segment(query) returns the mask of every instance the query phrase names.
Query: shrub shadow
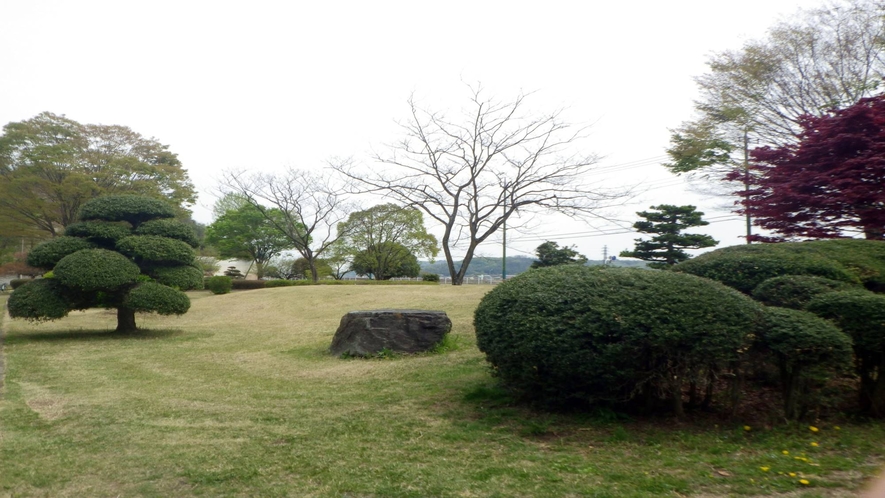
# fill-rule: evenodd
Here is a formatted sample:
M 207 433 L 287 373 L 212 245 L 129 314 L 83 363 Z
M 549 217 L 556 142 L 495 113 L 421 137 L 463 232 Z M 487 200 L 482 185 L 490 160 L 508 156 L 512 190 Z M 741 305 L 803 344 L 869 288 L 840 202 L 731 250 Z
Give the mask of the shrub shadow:
M 137 340 L 145 340 L 185 336 L 185 331 L 178 329 L 159 329 L 155 330 L 145 329 L 134 332 L 123 333 L 112 330 L 102 330 L 94 329 L 91 330 L 21 333 L 6 336 L 3 341 L 8 345 L 47 342 L 77 341 L 81 342 L 94 341 Z M 188 334 L 187 339 L 210 336 L 213 334 Z

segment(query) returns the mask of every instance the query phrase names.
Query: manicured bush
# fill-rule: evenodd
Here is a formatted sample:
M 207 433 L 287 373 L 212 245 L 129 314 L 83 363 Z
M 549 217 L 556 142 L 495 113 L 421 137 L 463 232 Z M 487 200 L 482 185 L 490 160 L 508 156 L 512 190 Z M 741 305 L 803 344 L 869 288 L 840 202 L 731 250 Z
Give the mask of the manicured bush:
M 35 247 L 28 253 L 27 260 L 27 265 L 46 270 L 52 270 L 59 261 L 66 256 L 81 250 L 95 247 L 95 245 L 87 240 L 82 238 L 66 236 L 63 236 L 54 238 L 42 243 Z
M 34 279 L 26 278 L 22 278 L 24 279 L 12 279 L 9 284 L 12 289 L 14 290 L 30 282 L 34 281 Z
M 425 273 L 421 275 L 422 281 L 429 282 L 439 282 L 440 278 L 439 274 L 435 274 Z
M 182 265 L 190 265 L 194 259 L 194 251 L 188 244 L 182 241 L 154 235 L 135 235 L 124 238 L 117 243 L 117 250 L 126 255 L 133 258 L 140 264 L 148 264 L 158 262 L 162 262 L 166 264 L 175 263 Z
M 135 227 L 146 221 L 161 218 L 172 218 L 176 215 L 174 208 L 166 202 L 157 199 L 133 195 L 111 195 L 94 198 L 88 201 L 81 207 L 79 214 L 79 220 L 127 221 Z
M 200 245 L 193 227 L 174 219 L 157 219 L 142 223 L 135 232 L 138 235 L 152 235 L 165 237 L 182 241 L 195 248 Z
M 812 392 L 828 379 L 850 369 L 852 360 L 852 340 L 833 324 L 808 312 L 778 307 L 766 307 L 763 314 L 764 318 L 759 340 L 759 344 L 772 355 L 780 373 L 785 417 L 793 420 L 802 416 L 812 403 Z
M 797 251 L 808 251 L 838 262 L 851 273 L 855 275 L 869 290 L 885 294 L 885 242 L 878 240 L 854 239 L 829 239 L 812 241 L 795 244 Z
M 190 301 L 185 293 L 158 283 L 147 282 L 139 284 L 129 291 L 123 302 L 123 306 L 137 312 L 154 312 L 163 315 L 183 314 L 187 312 L 190 306 Z
M 752 293 L 753 298 L 767 305 L 795 309 L 803 309 L 810 300 L 820 294 L 842 290 L 847 290 L 857 285 L 825 278 L 807 275 L 787 275 L 766 280 L 757 286 Z
M 117 241 L 132 234 L 132 229 L 130 224 L 126 222 L 112 222 L 95 220 L 89 221 L 76 222 L 67 226 L 64 235 L 86 239 L 104 248 L 114 249 Z
M 8 301 L 7 306 L 10 316 L 14 318 L 22 318 L 33 321 L 47 321 L 61 318 L 67 315 L 70 311 L 78 309 L 86 309 L 94 304 L 94 295 L 80 292 L 72 292 L 54 279 L 37 279 L 28 281 L 13 292 Z
M 265 288 L 266 281 L 258 280 L 232 279 L 232 288 L 235 290 L 249 290 L 260 289 Z
M 285 287 L 294 286 L 298 285 L 297 281 L 293 280 L 277 279 L 269 280 L 265 281 L 265 288 Z
M 135 283 L 140 273 L 139 267 L 120 253 L 103 249 L 85 249 L 64 257 L 55 267 L 53 279 L 68 287 L 82 291 L 89 292 L 103 290 L 114 290 L 129 284 Z
M 227 276 L 214 276 L 207 279 L 206 278 L 205 287 L 210 290 L 214 294 L 225 294 L 230 292 L 232 287 L 232 279 Z
M 161 284 L 176 288 L 182 291 L 203 289 L 204 285 L 204 280 L 202 271 L 193 266 L 173 266 L 171 267 L 158 267 L 151 270 L 150 273 L 157 282 Z
M 856 370 L 861 379 L 860 398 L 861 408 L 876 416 L 885 417 L 885 295 L 864 291 L 843 291 L 819 295 L 809 302 L 806 309 L 819 316 L 834 321 L 839 328 L 853 339 Z
M 659 392 L 667 394 L 678 414 L 682 408 L 682 390 L 685 383 L 706 381 L 709 373 L 737 360 L 749 346 L 761 314 L 761 306 L 751 299 L 718 283 L 690 275 L 664 271 L 563 265 L 530 271 L 503 282 L 487 294 L 476 309 L 474 321 L 478 345 L 503 382 L 528 397 L 547 403 L 626 401 L 643 392 L 647 402 Z

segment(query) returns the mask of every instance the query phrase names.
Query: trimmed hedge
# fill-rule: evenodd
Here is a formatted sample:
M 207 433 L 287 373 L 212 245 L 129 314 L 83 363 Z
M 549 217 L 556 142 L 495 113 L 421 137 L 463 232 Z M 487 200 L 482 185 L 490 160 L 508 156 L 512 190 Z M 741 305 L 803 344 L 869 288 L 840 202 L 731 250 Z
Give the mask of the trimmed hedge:
M 85 249 L 64 257 L 55 267 L 53 279 L 68 287 L 86 292 L 95 291 L 107 291 L 116 289 L 135 282 L 140 274 L 139 267 L 120 253 L 103 249 Z
M 325 285 L 378 285 L 382 286 L 397 285 L 438 285 L 434 282 L 420 281 L 392 280 L 386 280 L 382 281 L 366 279 L 354 280 L 345 280 L 323 279 L 316 282 L 304 279 L 296 280 L 275 279 L 265 281 L 265 288 L 281 287 L 300 286 Z
M 33 248 L 28 254 L 26 263 L 30 266 L 47 270 L 52 270 L 57 263 L 63 258 L 80 250 L 94 248 L 94 244 L 84 239 L 75 237 L 65 236 L 61 236 L 49 240 L 42 243 Z
M 225 294 L 231 291 L 233 279 L 227 276 L 214 276 L 205 280 L 205 287 L 214 294 Z
M 139 283 L 128 293 L 123 302 L 123 306 L 138 312 L 150 312 L 165 315 L 180 315 L 186 313 L 190 306 L 190 299 L 182 292 L 161 284 L 152 282 Z
M 808 312 L 778 307 L 765 307 L 763 326 L 759 343 L 774 355 L 780 374 L 785 416 L 789 419 L 796 419 L 802 416 L 810 406 L 812 401 L 810 392 L 826 380 L 850 369 L 852 361 L 852 340 L 833 324 Z
M 28 278 L 24 278 L 20 279 L 12 279 L 9 283 L 10 286 L 12 290 L 14 290 L 30 282 L 34 281 L 34 279 Z
M 153 235 L 133 235 L 120 240 L 117 244 L 117 250 L 141 263 L 157 263 L 189 265 L 194 261 L 195 254 L 192 248 L 186 243 L 179 240 Z
M 860 401 L 862 409 L 869 411 L 875 416 L 885 417 L 885 296 L 865 291 L 842 291 L 818 295 L 807 304 L 807 310 L 821 317 L 832 320 L 844 332 L 852 337 L 854 344 L 856 370 L 861 379 Z
M 757 286 L 752 293 L 752 297 L 767 305 L 802 310 L 808 302 L 816 296 L 824 293 L 850 289 L 857 286 L 846 282 L 842 282 L 821 277 L 806 275 L 787 275 L 766 280 Z
M 152 235 L 176 239 L 184 242 L 193 248 L 199 247 L 199 242 L 193 227 L 174 219 L 157 219 L 142 223 L 135 231 L 135 235 Z
M 151 271 L 151 275 L 158 283 L 176 288 L 182 291 L 193 290 L 199 290 L 204 288 L 204 280 L 202 271 L 192 266 L 176 266 L 172 267 L 159 267 L 155 268 Z
M 109 195 L 92 199 L 83 204 L 79 213 L 79 220 L 127 221 L 136 227 L 143 222 L 159 218 L 173 218 L 175 214 L 174 207 L 159 199 L 133 195 Z
M 422 281 L 429 282 L 433 282 L 437 283 L 440 282 L 440 278 L 439 274 L 434 274 L 426 273 L 421 275 Z
M 31 281 L 15 290 L 8 299 L 7 306 L 10 316 L 14 318 L 22 318 L 32 321 L 47 321 L 65 317 L 71 310 L 65 291 L 62 285 L 53 279 L 39 279 Z
M 830 239 L 805 242 L 797 244 L 796 251 L 808 251 L 828 258 L 838 262 L 861 281 L 867 289 L 874 292 L 885 293 L 885 241 L 860 239 Z
M 97 220 L 78 222 L 68 225 L 65 230 L 65 235 L 68 236 L 84 238 L 92 242 L 107 248 L 113 248 L 117 241 L 132 234 L 132 230 L 131 225 L 125 222 L 110 222 Z
M 761 306 L 751 299 L 718 283 L 690 275 L 666 271 L 562 265 L 528 271 L 498 285 L 483 298 L 474 315 L 477 344 L 504 383 L 531 399 L 554 405 L 572 402 L 627 401 L 644 392 L 647 401 L 658 392 L 666 393 L 677 412 L 681 411 L 684 383 L 708 378 L 708 374 L 739 358 L 750 345 L 761 314 Z
M 232 279 L 232 288 L 235 290 L 248 290 L 261 289 L 265 288 L 266 281 L 258 280 Z

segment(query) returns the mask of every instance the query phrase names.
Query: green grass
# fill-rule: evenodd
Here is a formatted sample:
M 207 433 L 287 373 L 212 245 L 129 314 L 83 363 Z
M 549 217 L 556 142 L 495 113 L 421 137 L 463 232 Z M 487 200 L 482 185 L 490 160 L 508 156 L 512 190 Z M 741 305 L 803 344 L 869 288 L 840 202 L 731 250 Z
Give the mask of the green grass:
M 507 393 L 496 386 L 472 333 L 472 311 L 489 286 L 317 286 L 268 289 L 214 296 L 207 291 L 192 293 L 192 310 L 183 317 L 138 316 L 141 333 L 130 336 L 116 334 L 114 312 L 94 309 L 48 324 L 8 323 L 3 351 L 7 372 L 0 400 L 0 496 L 466 496 L 578 496 L 605 497 L 769 495 L 802 496 L 851 496 L 885 459 L 885 429 L 877 423 L 821 423 L 815 434 L 805 424 L 743 430 L 743 421 L 692 423 L 669 420 L 632 421 L 609 412 L 564 415 L 533 412 L 512 403 Z M 340 360 L 325 353 L 341 317 L 347 311 L 376 308 L 418 308 L 446 310 L 453 322 L 452 338 L 435 354 Z

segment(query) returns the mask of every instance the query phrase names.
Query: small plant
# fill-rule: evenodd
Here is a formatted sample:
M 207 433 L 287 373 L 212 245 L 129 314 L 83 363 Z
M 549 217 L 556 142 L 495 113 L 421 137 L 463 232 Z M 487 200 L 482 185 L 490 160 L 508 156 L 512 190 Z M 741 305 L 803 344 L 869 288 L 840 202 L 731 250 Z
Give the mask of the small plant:
M 421 275 L 422 281 L 427 282 L 440 282 L 440 278 L 439 274 L 424 273 Z
M 229 266 L 224 272 L 224 276 L 234 279 L 244 279 L 245 277 L 240 270 L 233 266 Z
M 214 276 L 206 279 L 206 287 L 214 294 L 225 294 L 230 292 L 232 288 L 232 279 L 228 276 Z

